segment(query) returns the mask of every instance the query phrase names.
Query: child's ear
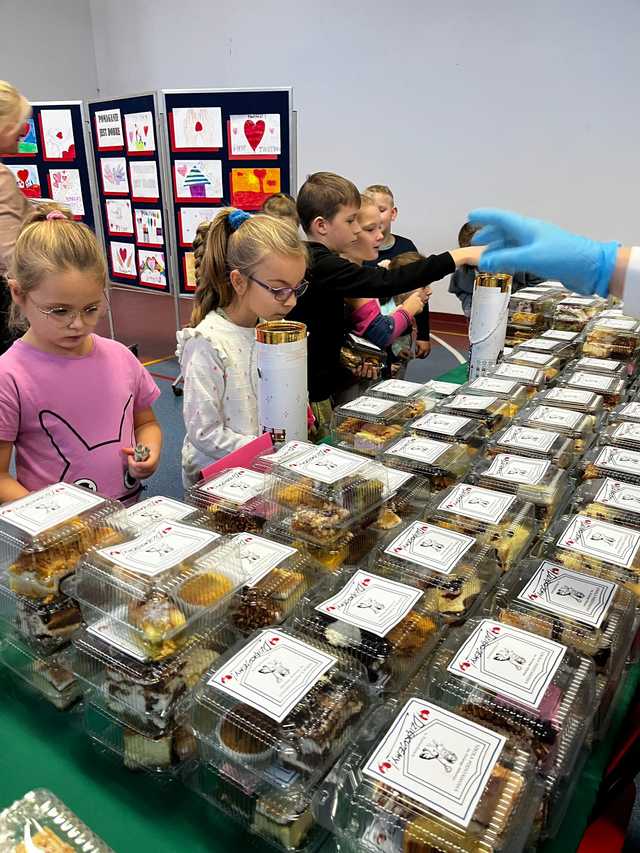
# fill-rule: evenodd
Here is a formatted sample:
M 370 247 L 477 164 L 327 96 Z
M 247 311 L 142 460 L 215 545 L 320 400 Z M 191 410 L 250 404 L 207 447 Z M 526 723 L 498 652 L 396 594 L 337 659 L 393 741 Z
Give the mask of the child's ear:
M 18 282 L 14 279 L 8 278 L 7 281 L 11 295 L 13 301 L 18 304 L 22 304 L 25 298 L 23 293 Z
M 391 211 L 391 220 L 389 221 L 393 222 L 396 221 L 398 213 L 397 207 L 394 206 Z
M 248 280 L 239 270 L 235 269 L 230 271 L 230 282 L 235 292 L 238 296 L 242 296 L 245 294 L 248 287 Z
M 328 228 L 328 220 L 321 216 L 317 216 L 312 220 L 311 225 L 311 233 L 316 233 L 323 237 L 326 236 Z

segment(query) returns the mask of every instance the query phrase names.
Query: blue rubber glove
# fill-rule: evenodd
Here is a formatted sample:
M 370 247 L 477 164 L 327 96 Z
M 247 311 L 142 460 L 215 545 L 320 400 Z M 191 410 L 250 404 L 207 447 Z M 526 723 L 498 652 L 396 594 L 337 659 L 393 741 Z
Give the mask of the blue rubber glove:
M 617 250 L 620 244 L 616 242 L 602 243 L 573 234 L 545 221 L 529 218 L 502 209 L 482 208 L 471 212 L 469 219 L 471 223 L 485 226 L 473 236 L 473 245 L 487 245 L 478 265 L 479 270 L 487 272 L 527 272 L 547 279 L 560 280 L 571 290 L 584 294 L 607 295 L 610 281 L 616 262 Z

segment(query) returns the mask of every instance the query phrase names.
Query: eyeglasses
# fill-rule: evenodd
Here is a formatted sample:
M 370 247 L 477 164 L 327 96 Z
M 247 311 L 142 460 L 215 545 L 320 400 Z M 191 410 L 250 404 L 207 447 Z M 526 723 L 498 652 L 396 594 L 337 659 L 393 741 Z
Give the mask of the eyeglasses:
M 267 284 L 261 281 L 252 274 L 246 276 L 271 294 L 276 301 L 280 303 L 285 303 L 293 294 L 298 299 L 305 293 L 308 287 L 308 283 L 305 279 L 295 288 L 290 287 L 274 288 Z
M 94 326 L 106 315 L 108 307 L 108 301 L 105 295 L 101 302 L 83 309 L 76 310 L 60 307 L 56 307 L 45 309 L 40 306 L 28 293 L 27 297 L 32 302 L 39 312 L 49 318 L 59 327 L 68 327 L 72 325 L 76 318 L 80 317 L 85 325 Z

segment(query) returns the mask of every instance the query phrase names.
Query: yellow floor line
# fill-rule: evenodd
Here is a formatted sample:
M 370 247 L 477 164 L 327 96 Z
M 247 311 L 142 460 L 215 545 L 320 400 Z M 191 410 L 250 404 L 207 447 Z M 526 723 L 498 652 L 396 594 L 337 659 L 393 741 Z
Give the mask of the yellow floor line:
M 146 367 L 158 364 L 168 360 L 170 360 L 174 358 L 173 354 L 165 357 L 153 360 L 147 361 L 141 364 Z

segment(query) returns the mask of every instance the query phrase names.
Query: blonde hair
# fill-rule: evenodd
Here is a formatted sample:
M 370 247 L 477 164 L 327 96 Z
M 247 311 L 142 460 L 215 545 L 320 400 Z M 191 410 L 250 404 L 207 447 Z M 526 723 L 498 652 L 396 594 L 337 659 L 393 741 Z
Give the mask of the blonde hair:
M 230 271 L 236 269 L 244 275 L 250 274 L 257 264 L 270 254 L 292 257 L 308 260 L 306 247 L 299 237 L 296 228 L 286 219 L 260 214 L 247 218 L 233 231 L 229 219 L 235 208 L 223 208 L 211 222 L 202 223 L 198 228 L 193 245 L 195 265 L 196 289 L 190 324 L 194 328 L 213 310 L 230 305 L 235 293 L 229 278 Z
M 377 210 L 377 205 L 373 194 L 367 190 L 365 190 L 360 192 L 361 202 L 361 209 L 368 206 L 375 206 Z
M 372 195 L 377 194 L 382 194 L 387 196 L 391 199 L 391 203 L 392 207 L 395 206 L 394 196 L 392 191 L 389 186 L 380 184 L 374 184 L 367 187 L 364 192 Z
M 278 193 L 268 197 L 262 206 L 261 213 L 280 218 L 289 219 L 295 224 L 296 229 L 300 223 L 297 211 L 295 199 L 291 196 L 285 193 Z
M 21 294 L 26 294 L 35 289 L 45 276 L 77 269 L 84 274 L 92 275 L 106 288 L 107 270 L 105 260 L 94 234 L 85 224 L 73 220 L 71 209 L 59 204 L 40 204 L 26 220 L 17 238 L 8 275 L 9 279 L 15 281 Z M 12 302 L 9 320 L 10 327 L 18 329 L 28 329 L 28 323 L 16 302 Z M 53 219 L 46 218 L 54 209 L 64 215 Z
M 7 128 L 11 129 L 27 119 L 31 113 L 31 106 L 27 100 L 13 85 L 6 81 L 0 80 L 0 129 Z

